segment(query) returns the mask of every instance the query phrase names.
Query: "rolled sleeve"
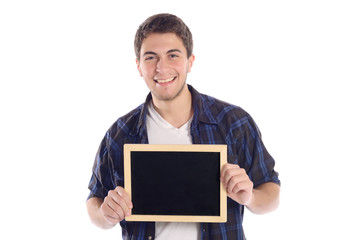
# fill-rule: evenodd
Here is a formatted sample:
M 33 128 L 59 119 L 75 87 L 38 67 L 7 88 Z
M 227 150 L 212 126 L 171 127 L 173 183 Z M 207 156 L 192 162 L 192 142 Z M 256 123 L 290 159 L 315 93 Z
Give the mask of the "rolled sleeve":
M 247 125 L 248 130 L 244 140 L 243 147 L 246 153 L 246 161 L 249 163 L 250 167 L 248 171 L 248 174 L 253 183 L 255 187 L 267 182 L 273 182 L 280 185 L 280 181 L 278 177 L 279 174 L 274 170 L 275 165 L 275 161 L 269 153 L 266 148 L 262 140 L 260 132 L 255 122 L 249 117 L 249 121 Z
M 111 180 L 112 174 L 108 156 L 108 148 L 106 143 L 106 139 L 104 138 L 101 143 L 99 148 L 97 152 L 93 167 L 92 174 L 88 187 L 90 191 L 87 199 L 94 197 L 96 197 L 104 199 L 107 195 L 109 190 L 115 189 Z

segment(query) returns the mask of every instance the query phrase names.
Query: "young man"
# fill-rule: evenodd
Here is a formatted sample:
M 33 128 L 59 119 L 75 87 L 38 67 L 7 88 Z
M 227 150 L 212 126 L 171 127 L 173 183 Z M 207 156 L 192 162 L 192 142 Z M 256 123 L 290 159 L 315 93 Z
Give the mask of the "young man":
M 124 239 L 245 239 L 242 224 L 244 205 L 252 212 L 258 214 L 266 213 L 277 208 L 279 201 L 280 183 L 277 172 L 274 171 L 274 161 L 265 148 L 257 127 L 250 115 L 240 108 L 199 93 L 192 87 L 186 84 L 186 78 L 192 67 L 195 58 L 192 52 L 192 36 L 190 30 L 178 17 L 168 14 L 161 14 L 152 16 L 139 26 L 135 39 L 136 64 L 140 75 L 145 81 L 150 91 L 145 103 L 119 119 L 111 127 L 102 141 L 95 160 L 92 177 L 89 185 L 90 193 L 87 203 L 89 215 L 94 224 L 102 228 L 111 228 L 120 222 Z M 226 144 L 228 148 L 228 162 L 221 170 L 221 181 L 227 190 L 228 198 L 228 219 L 226 223 L 164 223 L 142 222 L 125 222 L 124 217 L 131 214 L 132 203 L 128 194 L 124 189 L 123 166 L 123 147 L 124 143 L 161 144 Z

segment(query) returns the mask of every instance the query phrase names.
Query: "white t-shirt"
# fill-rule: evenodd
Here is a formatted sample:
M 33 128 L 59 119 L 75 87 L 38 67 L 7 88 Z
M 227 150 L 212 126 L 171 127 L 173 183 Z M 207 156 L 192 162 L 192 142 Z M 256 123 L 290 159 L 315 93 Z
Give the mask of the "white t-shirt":
M 190 127 L 192 119 L 179 128 L 176 128 L 169 123 L 164 119 L 161 116 L 153 107 L 152 103 L 150 103 L 148 108 L 148 112 L 146 120 L 147 133 L 149 142 L 149 144 L 192 144 L 190 132 Z M 199 223 L 166 222 L 155 222 L 155 239 L 160 240 L 184 240 L 182 239 L 191 240 L 196 240 L 200 239 Z

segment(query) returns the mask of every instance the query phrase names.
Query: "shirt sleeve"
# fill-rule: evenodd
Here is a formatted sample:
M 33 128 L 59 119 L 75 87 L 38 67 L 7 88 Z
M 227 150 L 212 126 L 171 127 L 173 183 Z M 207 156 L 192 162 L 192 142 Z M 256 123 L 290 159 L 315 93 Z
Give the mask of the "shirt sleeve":
M 110 165 L 109 150 L 106 142 L 106 137 L 104 137 L 97 152 L 94 163 L 92 171 L 92 175 L 88 186 L 90 193 L 87 199 L 94 197 L 96 197 L 104 199 L 107 195 L 109 190 L 114 189 L 114 185 L 112 181 L 112 173 Z
M 255 187 L 267 182 L 273 182 L 280 185 L 280 181 L 278 177 L 279 174 L 274 170 L 275 165 L 275 161 L 266 149 L 261 137 L 261 134 L 256 124 L 250 116 L 247 124 L 245 134 L 243 139 L 242 148 L 244 152 L 245 156 L 245 160 L 248 164 L 248 168 L 247 172 L 249 176 Z

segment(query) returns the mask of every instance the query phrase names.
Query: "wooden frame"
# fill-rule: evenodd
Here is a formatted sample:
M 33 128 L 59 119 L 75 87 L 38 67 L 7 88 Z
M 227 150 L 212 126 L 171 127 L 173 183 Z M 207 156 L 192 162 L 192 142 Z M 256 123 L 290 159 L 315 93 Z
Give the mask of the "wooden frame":
M 136 212 L 136 204 L 134 203 L 131 216 L 125 217 L 126 221 L 155 221 L 159 222 L 163 221 L 170 222 L 227 222 L 227 194 L 225 189 L 220 182 L 220 171 L 222 167 L 227 161 L 227 145 L 161 145 L 139 144 L 124 144 L 124 171 L 125 189 L 129 194 L 133 201 L 135 201 L 134 196 L 136 191 L 132 188 L 136 181 L 132 178 L 132 168 L 138 170 L 133 175 L 139 174 L 138 171 L 147 174 L 145 167 L 138 162 L 134 162 L 137 156 L 143 155 L 143 156 L 147 161 L 142 160 L 141 164 L 145 163 L 148 164 L 156 162 L 159 158 L 154 158 L 153 161 L 149 160 L 146 154 L 163 154 L 161 156 L 167 156 L 176 154 L 178 159 L 187 158 L 192 160 L 191 169 L 196 168 L 192 164 L 195 160 L 200 167 L 201 165 L 201 172 L 206 172 L 202 170 L 203 165 L 208 163 L 206 156 L 217 156 L 219 159 L 214 162 L 216 164 L 214 170 L 218 166 L 216 177 L 212 175 L 211 180 L 216 182 L 216 184 L 211 184 L 211 186 L 219 196 L 210 197 L 206 197 L 209 201 L 213 201 L 220 206 L 216 206 L 216 214 L 214 215 L 211 210 L 200 214 L 198 213 L 192 215 L 191 211 L 184 214 L 173 213 L 169 214 L 165 213 L 157 214 Z M 198 195 L 200 191 L 195 192 L 197 193 L 184 194 L 184 199 L 190 198 L 188 196 Z M 202 209 L 203 203 L 203 197 L 198 205 Z M 202 156 L 203 160 L 197 162 L 197 156 Z M 154 177 L 148 177 L 145 183 L 152 180 Z M 162 205 L 156 202 L 156 208 L 162 207 Z M 213 193 L 212 191 L 204 191 L 204 194 Z M 189 166 L 188 162 L 186 163 L 179 163 L 185 166 Z M 197 183 L 200 182 L 207 182 L 206 179 L 203 181 L 192 181 Z M 170 194 L 164 190 L 166 196 L 174 194 Z M 152 192 L 149 192 L 147 196 L 153 196 Z M 201 186 L 197 189 L 203 189 L 204 184 Z M 197 172 L 192 175 L 198 176 L 198 169 Z M 172 179 L 174 175 L 172 175 L 167 179 Z M 138 163 L 140 167 L 134 168 Z M 187 175 L 182 173 L 181 176 L 186 176 Z M 199 207 L 193 207 L 194 209 L 198 209 Z M 181 184 L 176 184 L 176 186 L 183 185 Z M 162 191 L 164 188 L 159 187 Z M 176 160 L 180 162 L 184 160 Z M 152 169 L 148 169 L 150 173 Z M 186 192 L 188 188 L 184 188 Z M 168 181 L 161 181 L 161 183 Z M 166 162 L 170 162 L 167 159 Z

